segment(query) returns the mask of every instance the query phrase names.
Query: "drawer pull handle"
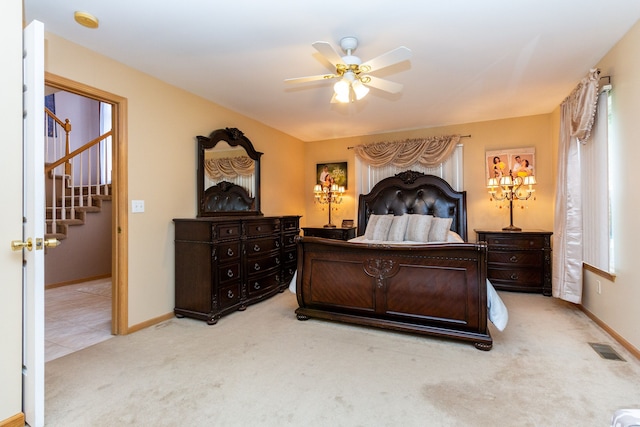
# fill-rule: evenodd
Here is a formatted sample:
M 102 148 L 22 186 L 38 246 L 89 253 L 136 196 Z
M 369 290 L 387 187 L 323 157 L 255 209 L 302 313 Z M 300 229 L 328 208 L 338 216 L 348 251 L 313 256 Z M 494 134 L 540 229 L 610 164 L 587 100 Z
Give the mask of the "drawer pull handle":
M 254 270 L 256 271 L 260 270 L 260 265 L 257 263 L 255 263 L 254 266 Z
M 279 240 L 276 240 L 275 243 L 275 247 L 278 248 L 280 247 L 280 243 Z
M 516 263 L 518 259 L 517 256 L 513 255 L 510 259 L 510 261 L 515 263 L 515 261 Z
M 254 283 L 254 288 L 255 290 L 259 290 L 261 288 L 259 283 L 257 282 Z
M 228 289 L 227 296 L 229 299 L 233 299 L 234 298 L 234 294 L 233 291 L 229 290 Z
M 278 282 L 280 282 L 280 276 L 277 274 L 276 273 L 275 280 Z
M 275 260 L 276 265 L 279 265 L 280 263 L 279 257 L 276 257 Z
M 227 234 L 233 234 L 233 229 L 227 229 Z
M 227 276 L 231 278 L 234 277 L 234 274 L 232 270 L 230 268 L 227 273 Z
M 261 226 L 257 226 L 256 229 L 258 231 L 262 231 L 262 227 Z
M 230 257 L 234 255 L 234 251 L 230 248 L 228 248 L 227 253 L 228 256 Z
M 294 258 L 294 257 L 293 253 L 289 253 L 288 256 L 289 256 L 289 260 L 293 260 Z
M 517 280 L 518 278 L 518 274 L 516 273 L 512 273 L 510 277 L 511 280 Z
M 253 248 L 254 252 L 259 252 L 261 249 L 259 245 L 257 244 L 255 244 Z

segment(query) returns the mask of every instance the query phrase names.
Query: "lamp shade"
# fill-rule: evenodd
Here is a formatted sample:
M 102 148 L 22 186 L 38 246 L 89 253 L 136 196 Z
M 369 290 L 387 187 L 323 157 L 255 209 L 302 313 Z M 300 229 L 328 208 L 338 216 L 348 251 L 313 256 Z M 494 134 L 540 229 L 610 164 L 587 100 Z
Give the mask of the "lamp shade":
M 350 85 L 348 81 L 343 78 L 337 82 L 336 82 L 334 86 L 334 90 L 336 97 L 335 97 L 338 102 L 344 103 L 348 103 L 349 101 L 350 89 Z
M 357 80 L 352 83 L 352 87 L 354 91 L 357 100 L 361 100 L 363 98 L 368 94 L 369 90 L 360 80 Z

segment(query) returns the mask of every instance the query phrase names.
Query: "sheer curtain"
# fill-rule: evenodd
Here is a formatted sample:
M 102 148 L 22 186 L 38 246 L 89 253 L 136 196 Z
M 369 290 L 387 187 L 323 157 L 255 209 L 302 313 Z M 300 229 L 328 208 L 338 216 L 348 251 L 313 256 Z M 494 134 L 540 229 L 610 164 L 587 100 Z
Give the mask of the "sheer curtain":
M 579 144 L 586 142 L 589 138 L 596 111 L 598 92 L 599 71 L 593 68 L 561 105 L 561 112 L 556 199 L 554 230 L 552 293 L 556 297 L 575 303 L 581 303 L 582 293 L 582 199 L 580 156 Z

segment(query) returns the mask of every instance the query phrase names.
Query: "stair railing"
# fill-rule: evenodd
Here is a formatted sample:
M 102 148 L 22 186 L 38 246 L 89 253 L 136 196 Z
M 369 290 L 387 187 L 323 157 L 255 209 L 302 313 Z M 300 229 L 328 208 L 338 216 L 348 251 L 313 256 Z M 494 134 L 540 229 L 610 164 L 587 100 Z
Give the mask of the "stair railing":
M 69 219 L 76 219 L 77 208 L 92 206 L 96 195 L 109 195 L 109 184 L 101 182 L 100 171 L 100 152 L 99 143 L 113 136 L 113 131 L 109 131 L 78 148 L 70 152 L 70 134 L 71 127 L 68 118 L 64 123 L 49 110 L 45 108 L 46 115 L 54 120 L 54 133 L 47 129 L 47 143 L 45 171 L 52 179 L 51 200 L 47 207 L 51 212 L 50 218 L 51 222 L 50 233 L 54 234 L 58 232 L 58 222 Z M 57 131 L 64 131 L 65 137 L 62 145 L 59 140 Z M 64 165 L 64 173 L 60 173 L 60 165 Z M 57 160 L 49 161 L 52 157 Z M 59 187 L 57 178 L 60 178 Z

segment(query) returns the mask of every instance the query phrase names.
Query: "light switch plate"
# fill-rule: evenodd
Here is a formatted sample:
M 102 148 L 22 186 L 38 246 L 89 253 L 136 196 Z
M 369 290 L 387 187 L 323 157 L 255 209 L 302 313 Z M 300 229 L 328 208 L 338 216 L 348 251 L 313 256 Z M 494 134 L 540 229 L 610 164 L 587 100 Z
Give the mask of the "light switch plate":
M 145 211 L 144 200 L 133 200 L 131 201 L 132 205 L 132 213 L 141 213 Z

